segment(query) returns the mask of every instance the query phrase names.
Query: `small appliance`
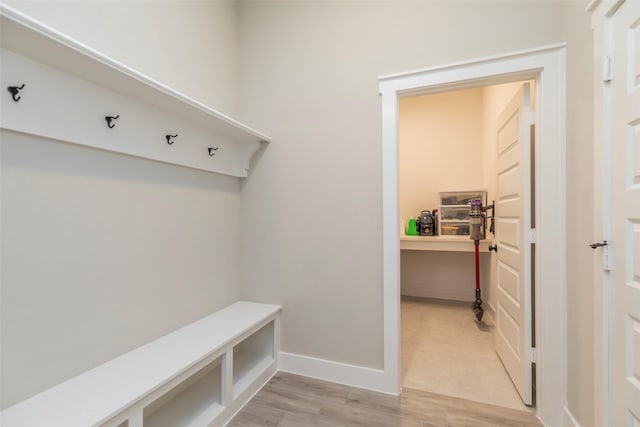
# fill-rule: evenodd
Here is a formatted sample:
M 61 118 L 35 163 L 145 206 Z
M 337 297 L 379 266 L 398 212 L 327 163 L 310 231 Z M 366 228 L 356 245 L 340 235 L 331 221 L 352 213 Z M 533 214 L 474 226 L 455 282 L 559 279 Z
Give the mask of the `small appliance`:
M 432 236 L 436 235 L 436 222 L 434 216 L 431 211 L 427 210 L 422 210 L 417 222 L 418 227 L 419 235 L 424 236 Z

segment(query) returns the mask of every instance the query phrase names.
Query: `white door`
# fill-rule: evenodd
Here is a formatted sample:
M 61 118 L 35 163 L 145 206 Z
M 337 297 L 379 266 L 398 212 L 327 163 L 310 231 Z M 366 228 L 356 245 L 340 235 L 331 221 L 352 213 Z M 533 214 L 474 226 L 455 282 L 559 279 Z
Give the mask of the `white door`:
M 613 258 L 609 281 L 611 291 L 610 344 L 609 354 L 610 360 L 610 427 L 640 427 L 640 1 L 626 1 L 613 16 L 613 42 L 611 94 L 612 158 L 611 178 L 612 214 L 612 235 L 610 243 Z
M 497 292 L 495 342 L 495 348 L 522 399 L 525 404 L 532 404 L 531 295 L 531 174 L 530 152 L 531 142 L 531 127 L 534 117 L 530 102 L 530 85 L 525 82 L 499 117 L 497 125 L 497 188 L 495 204 L 497 252 Z

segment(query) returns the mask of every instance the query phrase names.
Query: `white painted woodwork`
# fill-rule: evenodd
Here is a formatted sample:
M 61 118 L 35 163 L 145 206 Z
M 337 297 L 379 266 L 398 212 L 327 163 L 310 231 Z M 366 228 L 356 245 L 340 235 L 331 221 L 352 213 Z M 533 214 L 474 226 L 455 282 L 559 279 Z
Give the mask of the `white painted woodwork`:
M 613 261 L 610 273 L 611 303 L 610 334 L 610 426 L 640 426 L 640 1 L 625 1 L 611 18 L 612 38 L 612 72 L 610 85 L 611 107 L 611 166 L 612 236 L 609 242 L 613 255 Z
M 170 88 L 66 36 L 4 4 L 0 4 L 1 58 L 0 82 L 2 86 L 0 127 L 6 129 L 202 170 L 240 177 L 248 177 L 252 159 L 263 143 L 271 141 L 269 137 Z M 24 84 L 20 101 L 15 103 L 5 87 Z M 104 116 L 120 116 L 113 129 L 108 128 Z M 173 144 L 169 145 L 164 137 L 177 134 Z M 208 147 L 218 148 L 213 156 L 209 156 Z
M 134 412 L 129 418 L 126 423 L 125 427 L 143 427 L 144 418 L 143 415 L 143 410 L 141 407 L 140 409 Z
M 241 395 L 251 384 L 255 377 L 268 368 L 274 359 L 274 324 L 271 323 L 265 327 L 234 347 L 232 376 L 233 392 L 234 397 Z
M 565 157 L 566 137 L 565 132 L 566 46 L 562 44 L 392 75 L 379 77 L 382 122 L 383 199 L 384 329 L 384 390 L 390 393 L 398 393 L 400 388 L 399 338 L 400 334 L 400 282 L 398 188 L 398 97 L 486 85 L 535 79 L 537 107 L 536 112 L 536 138 L 538 142 L 536 153 L 536 218 L 538 225 L 535 248 L 537 285 L 536 294 L 537 365 L 536 370 L 536 412 L 545 425 L 562 425 L 566 395 L 566 358 L 567 350 L 566 327 L 566 199 L 565 194 L 566 170 Z
M 419 250 L 434 251 L 457 252 L 474 252 L 475 250 L 473 241 L 469 239 L 469 236 L 400 236 L 400 250 Z M 488 248 L 490 244 L 490 241 L 480 241 L 480 252 L 489 252 Z
M 278 334 L 280 306 L 241 301 L 62 383 L 33 397 L 6 409 L 0 413 L 0 424 L 4 427 L 63 426 L 67 427 L 106 426 L 118 426 L 127 420 L 130 426 L 221 426 L 278 370 Z M 234 358 L 242 369 L 232 369 Z
M 595 408 L 596 424 L 611 427 L 640 425 L 640 341 L 639 324 L 640 315 L 639 244 L 640 202 L 638 165 L 640 112 L 640 5 L 637 1 L 613 0 L 593 0 L 587 9 L 592 15 L 592 25 L 594 36 L 594 75 L 603 78 L 594 82 L 595 186 L 594 209 L 602 214 L 595 225 L 594 242 L 608 241 L 608 246 L 594 250 L 596 291 L 601 300 L 595 305 L 596 403 Z
M 278 369 L 281 371 L 348 385 L 384 393 L 388 393 L 385 381 L 385 372 L 381 370 L 359 366 L 297 354 L 282 352 L 279 355 L 280 364 Z
M 605 94 L 610 86 L 603 83 L 611 80 L 611 68 L 610 53 L 605 48 L 608 44 L 608 34 L 603 25 L 606 19 L 604 4 L 599 0 L 593 0 L 586 9 L 591 15 L 594 50 L 593 64 L 594 68 L 594 124 L 593 128 L 594 142 L 594 176 L 593 180 L 594 196 L 594 222 L 593 241 L 611 240 L 610 201 L 610 151 L 608 133 L 608 126 L 605 122 Z M 610 312 L 610 290 L 608 284 L 608 272 L 604 268 L 604 251 L 594 250 L 592 271 L 594 279 L 594 320 L 593 324 L 594 338 L 593 350 L 594 356 L 594 425 L 606 427 L 608 423 L 608 397 L 609 393 L 608 378 L 608 350 L 609 346 L 608 327 Z M 570 412 L 567 407 L 566 412 Z
M 533 122 L 533 113 L 530 108 L 530 85 L 525 83 L 499 116 L 497 128 L 497 191 L 495 203 L 497 254 L 497 284 L 495 346 L 498 354 L 525 404 L 532 405 L 532 371 L 531 362 L 527 356 L 531 343 L 531 248 L 525 237 L 526 230 L 530 225 L 530 126 Z
M 221 404 L 221 357 L 213 361 L 162 396 L 144 408 L 143 425 L 147 427 L 172 427 L 182 425 L 198 424 L 203 425 L 209 420 L 213 420 L 224 409 Z M 198 423 L 199 418 L 203 420 Z

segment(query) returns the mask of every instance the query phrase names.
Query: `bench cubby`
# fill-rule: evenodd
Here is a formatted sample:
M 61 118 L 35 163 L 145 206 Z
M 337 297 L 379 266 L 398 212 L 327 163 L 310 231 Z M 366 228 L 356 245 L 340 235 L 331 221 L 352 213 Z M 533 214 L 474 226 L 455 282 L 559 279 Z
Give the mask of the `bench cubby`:
M 222 356 L 208 364 L 203 368 L 191 375 L 181 383 L 153 402 L 143 408 L 143 424 L 147 427 L 173 427 L 188 426 L 194 424 L 202 424 L 209 420 L 215 419 L 223 410 L 222 401 L 222 376 L 221 372 Z M 203 423 L 198 423 L 199 419 L 203 419 Z

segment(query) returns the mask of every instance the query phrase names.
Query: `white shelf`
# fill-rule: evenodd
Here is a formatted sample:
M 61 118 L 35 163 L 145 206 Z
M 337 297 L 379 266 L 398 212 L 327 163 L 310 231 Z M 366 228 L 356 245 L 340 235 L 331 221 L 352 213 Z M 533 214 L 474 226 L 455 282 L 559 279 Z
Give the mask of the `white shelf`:
M 468 236 L 400 236 L 400 246 L 401 250 L 415 250 L 436 251 L 459 252 L 475 252 L 474 243 Z M 484 240 L 480 242 L 479 252 L 489 252 L 488 247 L 490 244 L 490 240 Z
M 0 37 L 2 50 L 2 128 L 69 142 L 238 177 L 248 176 L 252 158 L 262 144 L 270 142 L 271 138 L 102 54 L 91 48 L 27 16 L 5 4 L 0 3 Z M 20 102 L 14 102 L 5 87 L 26 83 Z M 124 112 L 115 129 L 107 129 L 103 116 L 119 114 L 119 110 Z M 95 128 L 79 119 L 94 110 L 101 112 L 96 117 Z M 170 151 L 164 139 L 167 133 L 179 135 Z M 220 148 L 213 157 L 209 158 L 207 146 Z M 180 146 L 192 146 L 193 150 L 184 149 L 180 150 Z M 124 140 L 132 144 L 113 144 Z

